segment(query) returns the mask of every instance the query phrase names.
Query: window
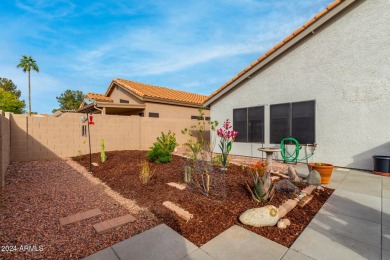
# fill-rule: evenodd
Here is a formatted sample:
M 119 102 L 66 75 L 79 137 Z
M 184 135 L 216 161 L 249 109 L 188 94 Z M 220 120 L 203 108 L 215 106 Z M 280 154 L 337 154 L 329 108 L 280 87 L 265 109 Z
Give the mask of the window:
M 149 117 L 159 118 L 159 113 L 149 112 Z
M 202 120 L 203 120 L 203 117 L 199 116 L 191 116 L 191 119 Z
M 300 144 L 307 144 L 315 142 L 315 101 L 306 101 L 302 102 L 279 104 L 270 106 L 270 143 L 279 143 L 283 138 L 290 137 L 297 139 Z
M 120 103 L 129 103 L 129 100 L 120 99 Z
M 264 106 L 260 106 L 258 107 L 242 108 L 233 110 L 233 126 L 234 130 L 238 131 L 238 136 L 237 134 L 236 142 L 264 142 Z

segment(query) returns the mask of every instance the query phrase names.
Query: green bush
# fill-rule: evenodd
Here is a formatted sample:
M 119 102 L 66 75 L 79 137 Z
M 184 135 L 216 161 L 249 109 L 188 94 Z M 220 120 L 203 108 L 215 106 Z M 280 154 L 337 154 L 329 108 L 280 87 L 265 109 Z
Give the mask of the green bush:
M 150 150 L 147 154 L 148 159 L 155 162 L 160 163 L 166 163 L 171 162 L 172 158 L 172 154 L 176 146 L 178 146 L 176 139 L 175 134 L 170 131 L 166 134 L 162 133 L 161 131 L 161 136 L 157 138 L 157 140 L 153 145 Z

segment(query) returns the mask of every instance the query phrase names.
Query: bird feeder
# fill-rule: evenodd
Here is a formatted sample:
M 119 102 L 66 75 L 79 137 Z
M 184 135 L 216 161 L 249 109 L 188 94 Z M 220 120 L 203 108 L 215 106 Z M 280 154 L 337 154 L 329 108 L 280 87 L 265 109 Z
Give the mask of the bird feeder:
M 90 125 L 94 125 L 93 119 L 93 115 L 89 115 L 89 119 L 88 124 Z

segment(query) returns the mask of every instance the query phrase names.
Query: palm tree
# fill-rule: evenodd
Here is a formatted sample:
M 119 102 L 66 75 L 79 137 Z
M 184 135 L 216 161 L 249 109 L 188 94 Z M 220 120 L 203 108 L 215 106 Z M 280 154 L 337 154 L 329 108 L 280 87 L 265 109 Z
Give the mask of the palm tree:
M 30 117 L 31 115 L 31 97 L 30 78 L 30 73 L 31 69 L 37 71 L 35 72 L 39 72 L 39 68 L 36 63 L 36 62 L 31 56 L 23 55 L 21 59 L 19 65 L 18 63 L 17 68 L 22 68 L 24 72 L 28 72 L 28 96 L 29 111 L 28 113 Z

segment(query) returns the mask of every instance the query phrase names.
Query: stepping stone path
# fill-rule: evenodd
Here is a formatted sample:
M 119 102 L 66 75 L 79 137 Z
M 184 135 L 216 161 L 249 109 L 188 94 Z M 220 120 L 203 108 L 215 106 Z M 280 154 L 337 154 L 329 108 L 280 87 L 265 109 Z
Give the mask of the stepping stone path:
M 65 217 L 59 219 L 59 221 L 61 225 L 62 226 L 76 222 L 83 220 L 100 215 L 102 214 L 101 210 L 97 208 L 91 210 L 77 213 L 76 214 Z
M 95 162 L 92 162 L 91 164 L 96 167 L 100 165 L 99 164 Z
M 166 184 L 168 184 L 168 185 L 176 188 L 180 190 L 184 190 L 186 189 L 186 185 L 184 184 L 182 184 L 171 182 Z
M 114 228 L 119 227 L 126 224 L 130 222 L 134 222 L 136 219 L 132 215 L 128 214 L 120 217 L 104 221 L 93 225 L 94 228 L 98 234 L 100 234 L 108 231 Z
M 183 219 L 187 221 L 187 222 L 194 217 L 193 216 L 193 215 L 187 211 L 183 209 L 175 204 L 169 201 L 165 201 L 164 203 L 163 201 L 163 206 L 164 206 L 170 210 L 174 212 L 178 215 Z

